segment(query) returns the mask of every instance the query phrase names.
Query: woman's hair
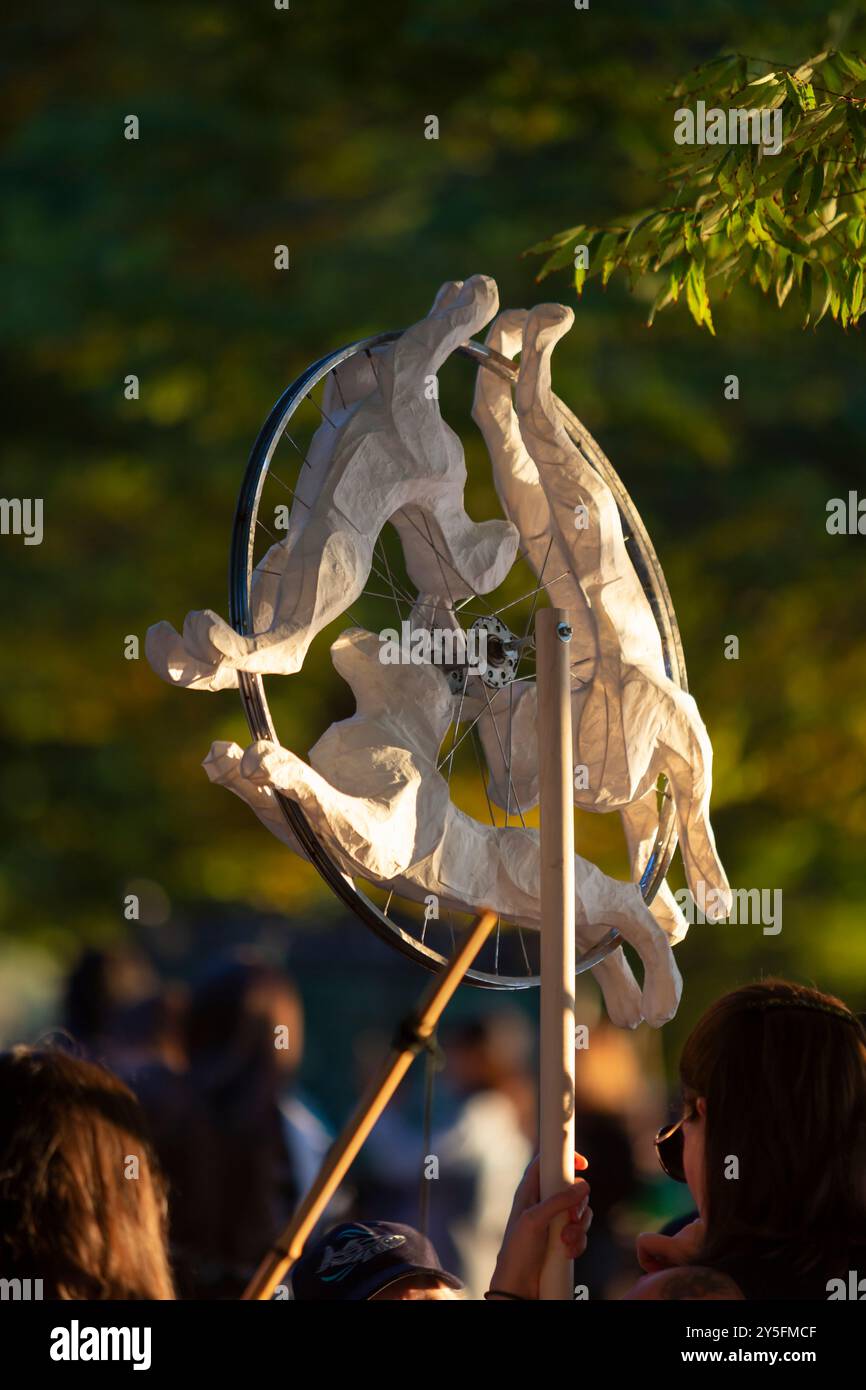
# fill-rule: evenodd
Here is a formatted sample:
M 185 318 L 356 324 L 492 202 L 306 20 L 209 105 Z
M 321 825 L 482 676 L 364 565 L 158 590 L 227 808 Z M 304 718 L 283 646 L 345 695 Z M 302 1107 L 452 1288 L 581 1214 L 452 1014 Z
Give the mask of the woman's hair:
M 706 1102 L 704 1181 L 706 1239 L 698 1263 L 724 1269 L 738 1277 L 759 1261 L 768 1261 L 764 1268 L 789 1272 L 792 1279 L 821 1276 L 846 1267 L 850 1249 L 866 1240 L 866 1034 L 857 1017 L 838 999 L 803 986 L 773 979 L 738 989 L 717 1001 L 703 1016 L 686 1042 L 679 1067 L 686 1104 L 702 1096 Z
M 174 1293 L 166 1252 L 166 1206 L 162 1183 L 145 1137 L 142 1111 L 130 1090 L 106 1069 L 58 1050 L 17 1047 L 0 1055 L 0 1275 L 43 1280 L 44 1297 L 60 1299 L 173 1299 Z

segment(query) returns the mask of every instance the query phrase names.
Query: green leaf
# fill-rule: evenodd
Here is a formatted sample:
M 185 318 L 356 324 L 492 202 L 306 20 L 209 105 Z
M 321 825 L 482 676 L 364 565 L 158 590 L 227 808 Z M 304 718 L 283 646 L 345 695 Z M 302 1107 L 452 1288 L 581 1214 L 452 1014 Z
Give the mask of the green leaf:
M 807 60 L 797 68 L 793 76 L 798 80 L 806 80 L 812 76 L 814 69 L 826 60 L 828 56 L 828 51 L 822 51 L 822 52 Z
M 714 329 L 703 267 L 693 262 L 686 278 L 686 294 L 688 306 L 693 318 L 698 326 L 705 324 L 713 335 Z
M 724 203 L 720 202 L 710 206 L 703 216 L 701 228 L 701 241 L 706 242 L 718 233 L 722 223 L 727 219 L 729 209 Z
M 832 280 L 828 268 L 822 263 L 820 263 L 820 269 L 824 277 L 825 283 L 825 295 L 819 312 L 814 321 L 814 327 L 817 327 L 823 319 L 831 305 L 833 297 L 833 289 Z
M 579 225 L 566 231 L 558 233 L 549 239 L 540 242 L 528 248 L 524 255 L 549 253 L 556 250 L 567 243 L 577 241 L 588 228 L 584 225 Z
M 804 211 L 805 216 L 811 215 L 821 198 L 824 186 L 825 170 L 823 163 L 816 161 L 811 178 L 808 195 Z
M 863 286 L 864 276 L 862 267 L 858 266 L 852 275 L 850 303 L 851 311 L 851 319 L 853 323 L 859 318 L 863 302 Z
M 788 153 L 784 152 L 777 156 L 772 157 L 772 172 L 762 171 L 760 190 L 762 196 L 766 198 L 778 192 L 782 193 L 784 186 L 787 182 L 792 171 L 797 165 L 799 161 Z
M 677 295 L 673 291 L 670 281 L 660 289 L 651 307 L 647 322 L 647 327 L 652 327 L 657 312 L 665 307 L 676 299 Z
M 866 81 L 866 62 L 854 55 L 844 53 L 840 51 L 835 56 L 836 61 L 858 82 Z
M 830 306 L 832 315 L 835 321 L 838 319 L 841 307 L 841 295 L 829 269 L 826 268 L 830 283 L 831 290 L 830 297 Z
M 739 249 L 746 242 L 748 235 L 748 229 L 744 218 L 738 210 L 729 218 L 727 228 L 727 234 L 732 247 Z
M 768 293 L 773 280 L 773 262 L 770 256 L 758 249 L 754 257 L 753 270 L 756 278 L 764 293 Z
M 682 255 L 675 258 L 669 268 L 669 287 L 672 301 L 676 303 L 688 272 L 690 264 L 688 256 Z
M 805 165 L 802 161 L 794 165 L 783 187 L 783 201 L 787 208 L 792 205 L 798 197 L 805 177 Z
M 751 170 L 751 162 L 749 158 L 750 146 L 741 147 L 744 152 L 736 167 L 734 180 L 741 197 L 744 201 L 754 196 L 755 185 Z
M 815 109 L 817 104 L 814 89 L 811 83 L 786 73 L 785 78 L 786 93 L 798 110 L 804 113 Z
M 608 232 L 603 235 L 593 258 L 600 268 L 603 287 L 607 285 L 616 266 L 618 257 L 617 253 L 620 240 L 620 234 L 616 232 Z
M 736 201 L 739 196 L 737 188 L 733 178 L 733 172 L 736 160 L 735 150 L 731 148 L 719 163 L 716 176 L 719 188 L 725 198 L 730 202 Z
M 861 159 L 866 155 L 866 118 L 862 109 L 852 103 L 847 103 L 846 124 L 853 142 L 855 154 Z
M 770 72 L 751 80 L 747 85 L 751 88 L 764 86 L 768 84 L 779 85 L 779 78 L 776 73 Z
M 768 224 L 771 222 L 784 231 L 788 231 L 790 226 L 785 212 L 773 198 L 768 198 L 761 201 L 761 212 L 768 220 L 767 228 L 771 233 L 771 229 Z
M 750 234 L 750 238 L 755 245 L 770 240 L 770 234 L 763 224 L 762 217 L 762 208 L 760 202 L 756 202 L 753 206 L 748 219 L 748 225 Z
M 821 85 L 834 94 L 839 94 L 848 87 L 848 75 L 842 64 L 835 61 L 838 54 L 828 55 L 822 66 L 821 75 Z
M 699 219 L 695 216 L 686 215 L 683 224 L 683 232 L 686 250 L 694 256 L 700 257 L 702 253 Z
M 777 303 L 780 308 L 784 305 L 794 281 L 794 262 L 792 257 L 783 256 L 779 273 L 776 279 L 775 288 Z
M 681 253 L 685 245 L 681 222 L 677 224 L 675 233 L 667 242 L 656 261 L 656 269 L 661 269 Z
M 579 297 L 582 296 L 583 289 L 587 276 L 587 271 L 581 266 L 576 266 L 574 274 L 574 283 L 576 291 Z
M 803 327 L 808 326 L 811 310 L 812 270 L 810 263 L 804 261 L 799 287 L 801 303 L 804 311 Z
M 663 224 L 666 219 L 664 214 L 653 211 L 643 216 L 631 226 L 625 238 L 623 249 L 629 248 L 634 240 L 638 237 L 640 233 L 651 229 L 651 224 L 655 222 Z
M 556 250 L 543 264 L 536 277 L 537 282 L 543 279 L 549 274 L 574 262 L 574 254 L 577 243 L 568 243 Z

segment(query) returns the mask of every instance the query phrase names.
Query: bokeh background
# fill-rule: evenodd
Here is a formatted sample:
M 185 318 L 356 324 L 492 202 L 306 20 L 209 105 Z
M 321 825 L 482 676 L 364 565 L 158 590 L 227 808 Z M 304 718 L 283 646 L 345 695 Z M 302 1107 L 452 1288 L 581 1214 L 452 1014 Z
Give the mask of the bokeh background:
M 146 7 L 80 1 L 53 6 L 49 23 L 18 7 L 3 58 L 2 252 L 7 267 L 0 337 L 3 364 L 2 495 L 45 498 L 45 541 L 37 548 L 4 536 L 1 801 L 7 820 L 0 851 L 0 1029 L 6 1042 L 58 1023 L 64 976 L 83 949 L 134 945 L 167 979 L 185 981 L 216 950 L 244 940 L 297 974 L 308 1010 L 304 1076 L 333 1124 L 355 1091 L 360 1033 L 390 1027 L 424 979 L 340 914 L 315 874 L 268 836 L 237 800 L 210 786 L 199 765 L 213 739 L 246 736 L 237 697 L 182 694 L 159 683 L 143 660 L 125 660 L 124 639 L 199 606 L 225 610 L 228 543 L 234 504 L 248 449 L 276 396 L 305 365 L 343 342 L 420 317 L 441 281 L 482 271 L 497 279 L 503 303 L 520 306 L 555 297 L 576 307 L 576 326 L 557 354 L 558 389 L 600 441 L 641 509 L 673 593 L 693 689 L 715 745 L 714 829 L 733 885 L 783 890 L 783 932 L 767 937 L 757 925 L 696 926 L 677 951 L 686 984 L 682 1011 L 661 1038 L 636 1044 L 669 1072 L 684 1034 L 712 997 L 760 974 L 791 975 L 866 1005 L 866 796 L 866 537 L 827 535 L 826 502 L 862 486 L 866 425 L 863 340 L 829 322 L 804 333 L 794 304 L 781 309 L 744 287 L 715 311 L 716 337 L 698 330 L 682 305 L 644 326 L 653 287 L 590 286 L 578 302 L 566 273 L 537 286 L 528 246 L 576 222 L 605 223 L 658 200 L 658 164 L 672 148 L 672 82 L 721 50 L 798 62 L 831 42 L 866 49 L 862 6 L 746 0 L 621 0 L 578 13 L 567 0 L 445 0 L 254 4 L 152 0 Z M 345 700 L 320 640 L 294 684 L 287 740 L 308 748 Z M 623 872 L 615 831 L 587 825 L 580 844 L 612 872 Z M 469 511 L 478 518 L 497 513 L 478 449 L 470 455 Z M 499 1001 L 463 990 L 454 1016 L 494 1012 Z M 124 920 L 125 894 L 141 896 L 141 921 Z M 274 245 L 290 247 L 291 269 L 274 269 Z M 122 138 L 127 114 L 140 117 L 139 141 Z M 127 374 L 140 377 L 140 400 L 123 398 Z M 727 374 L 739 375 L 740 400 L 723 398 Z M 439 117 L 440 139 L 423 138 L 427 115 Z M 739 637 L 739 660 L 725 660 L 725 637 Z

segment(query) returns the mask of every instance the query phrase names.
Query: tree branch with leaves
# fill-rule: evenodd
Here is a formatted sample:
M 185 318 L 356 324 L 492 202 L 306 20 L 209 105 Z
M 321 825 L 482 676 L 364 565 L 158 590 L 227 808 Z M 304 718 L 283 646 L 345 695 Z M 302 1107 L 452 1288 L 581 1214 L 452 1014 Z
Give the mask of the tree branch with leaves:
M 526 254 L 546 255 L 537 280 L 569 266 L 579 295 L 588 279 L 598 277 L 604 287 L 622 272 L 632 289 L 654 276 L 656 293 L 649 317 L 684 298 L 695 323 L 714 332 L 712 307 L 744 279 L 783 305 L 796 285 L 805 324 L 818 325 L 828 312 L 845 328 L 856 324 L 865 310 L 864 285 L 866 218 L 866 62 L 856 54 L 824 51 L 795 68 L 738 53 L 721 56 L 699 66 L 668 94 L 677 103 L 703 100 L 707 107 L 753 111 L 781 109 L 783 140 L 776 156 L 755 144 L 704 144 L 679 148 L 662 178 L 666 193 L 660 206 L 638 212 L 617 226 L 577 225 L 533 247 Z

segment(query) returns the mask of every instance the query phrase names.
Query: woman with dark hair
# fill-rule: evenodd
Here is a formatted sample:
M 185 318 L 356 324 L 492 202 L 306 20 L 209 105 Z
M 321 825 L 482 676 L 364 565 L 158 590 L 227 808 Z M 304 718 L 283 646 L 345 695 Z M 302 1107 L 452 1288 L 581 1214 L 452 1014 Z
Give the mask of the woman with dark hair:
M 686 1041 L 679 1066 L 684 1110 L 681 1119 L 661 1132 L 656 1142 L 662 1164 L 668 1174 L 689 1185 L 699 1216 L 674 1236 L 646 1235 L 638 1238 L 637 1257 L 647 1273 L 627 1295 L 627 1299 L 691 1300 L 695 1299 L 800 1300 L 827 1299 L 836 1279 L 847 1281 L 850 1270 L 866 1271 L 866 1032 L 857 1016 L 836 998 L 790 982 L 769 980 L 732 991 L 709 1008 Z M 531 1298 L 538 1281 L 531 1251 L 546 1248 L 531 1239 L 541 1208 L 519 1190 L 494 1282 L 514 1295 Z M 579 1252 L 587 1229 L 585 1215 L 579 1232 L 570 1221 L 563 1235 L 563 1258 Z
M 700 1218 L 674 1237 L 641 1237 L 638 1256 L 651 1278 L 641 1281 L 631 1297 L 670 1297 L 671 1287 L 687 1288 L 688 1282 L 662 1273 L 668 1265 L 681 1266 L 683 1275 L 698 1265 L 730 1277 L 746 1299 L 827 1299 L 829 1281 L 859 1267 L 866 1270 L 866 1034 L 859 1019 L 837 998 L 785 981 L 770 980 L 732 991 L 708 1009 L 686 1042 L 680 1064 L 684 1116 L 656 1141 L 663 1164 L 674 1177 L 689 1184 Z
M 105 1068 L 59 1051 L 17 1047 L 0 1055 L 0 1278 L 40 1280 L 43 1298 L 69 1300 L 174 1299 L 174 1291 L 166 1250 L 166 1203 L 162 1183 L 144 1132 L 143 1115 L 131 1091 Z

